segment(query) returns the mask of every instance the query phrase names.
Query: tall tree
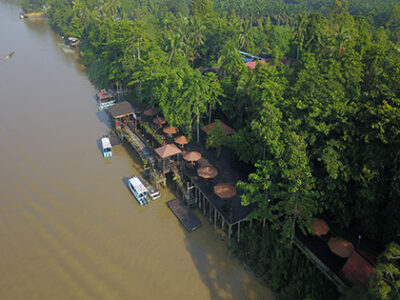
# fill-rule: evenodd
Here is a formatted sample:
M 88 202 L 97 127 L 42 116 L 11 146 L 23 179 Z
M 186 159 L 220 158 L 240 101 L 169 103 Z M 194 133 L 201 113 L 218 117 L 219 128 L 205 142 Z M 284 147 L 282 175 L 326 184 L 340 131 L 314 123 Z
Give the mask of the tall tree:
M 387 247 L 385 251 L 379 256 L 377 265 L 372 272 L 372 276 L 370 284 L 378 299 L 386 300 L 393 299 L 400 299 L 400 247 L 398 244 L 391 242 Z

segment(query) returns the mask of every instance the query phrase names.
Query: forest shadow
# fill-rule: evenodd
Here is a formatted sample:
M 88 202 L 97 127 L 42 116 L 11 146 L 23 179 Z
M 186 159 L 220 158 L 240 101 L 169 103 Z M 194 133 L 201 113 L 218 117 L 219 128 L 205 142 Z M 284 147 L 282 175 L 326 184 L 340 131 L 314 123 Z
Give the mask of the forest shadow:
M 274 299 L 272 292 L 268 293 L 268 288 L 261 283 L 255 282 L 257 280 L 245 268 L 230 251 L 227 245 L 227 241 L 222 241 L 219 229 L 215 230 L 206 217 L 195 211 L 195 213 L 202 223 L 201 227 L 194 232 L 190 233 L 186 233 L 185 244 L 192 257 L 193 261 L 204 284 L 208 287 L 211 299 Z

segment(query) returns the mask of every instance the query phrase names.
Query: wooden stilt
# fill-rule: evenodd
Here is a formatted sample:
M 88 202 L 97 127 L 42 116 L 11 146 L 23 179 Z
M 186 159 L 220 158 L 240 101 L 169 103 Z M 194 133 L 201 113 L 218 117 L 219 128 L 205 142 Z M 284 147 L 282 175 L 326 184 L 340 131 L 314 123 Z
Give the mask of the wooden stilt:
M 212 206 L 209 206 L 209 222 L 211 225 L 212 221 Z M 214 210 L 216 209 L 214 208 L 213 208 Z
M 229 225 L 228 228 L 228 247 L 232 246 L 231 245 L 231 239 L 232 229 L 232 225 Z
M 203 214 L 205 217 L 206 213 L 206 203 L 204 197 L 203 199 Z
M 216 227 L 217 223 L 216 225 L 217 221 L 217 211 L 218 210 L 214 209 L 214 230 L 216 230 Z
M 263 226 L 262 224 L 263 231 L 265 229 L 266 221 L 265 217 L 263 220 Z
M 224 225 L 224 219 L 222 219 L 221 232 L 221 239 L 224 240 L 224 227 L 225 223 Z
M 196 198 L 198 201 L 200 210 L 202 207 L 202 203 L 201 199 L 198 198 L 197 187 L 195 191 L 196 193 Z
M 238 226 L 237 239 L 238 244 L 240 241 L 240 222 L 238 222 Z

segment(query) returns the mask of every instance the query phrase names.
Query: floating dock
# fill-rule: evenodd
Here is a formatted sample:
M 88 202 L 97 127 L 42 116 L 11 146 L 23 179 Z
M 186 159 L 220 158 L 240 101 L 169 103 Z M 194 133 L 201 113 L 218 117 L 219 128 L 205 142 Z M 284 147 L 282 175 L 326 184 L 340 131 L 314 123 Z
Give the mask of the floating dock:
M 188 232 L 191 232 L 198 228 L 201 224 L 200 220 L 187 208 L 184 205 L 182 201 L 175 199 L 168 202 L 167 201 L 167 205 L 178 219 L 179 219 L 182 224 Z

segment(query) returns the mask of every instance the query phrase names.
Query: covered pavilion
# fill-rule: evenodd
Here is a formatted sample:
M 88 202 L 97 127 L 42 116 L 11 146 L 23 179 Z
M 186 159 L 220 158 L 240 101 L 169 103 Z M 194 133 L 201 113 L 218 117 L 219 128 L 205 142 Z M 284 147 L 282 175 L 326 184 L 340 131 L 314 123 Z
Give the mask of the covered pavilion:
M 207 134 L 216 126 L 220 126 L 224 134 L 230 137 L 232 137 L 235 132 L 235 130 L 227 125 L 221 121 L 218 121 L 211 123 L 203 127 L 202 130 Z
M 118 103 L 111 106 L 108 109 L 113 119 L 120 119 L 124 117 L 132 115 L 135 112 L 132 106 L 129 102 L 125 101 Z
M 162 169 L 164 174 L 168 172 L 175 164 L 173 160 L 168 160 L 169 158 L 175 155 L 177 155 L 177 161 L 178 159 L 178 155 L 183 152 L 174 144 L 167 144 L 163 146 L 155 149 L 154 151 L 159 155 L 162 160 Z M 166 161 L 167 159 L 168 163 L 166 166 Z

